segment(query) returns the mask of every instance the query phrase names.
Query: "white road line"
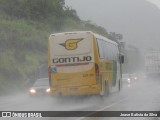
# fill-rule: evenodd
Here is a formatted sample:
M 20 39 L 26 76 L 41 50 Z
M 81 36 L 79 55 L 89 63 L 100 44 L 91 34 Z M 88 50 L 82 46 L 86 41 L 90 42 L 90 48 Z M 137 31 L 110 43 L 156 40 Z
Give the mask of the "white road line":
M 123 99 L 110 105 L 104 107 L 100 109 L 94 111 L 102 111 L 111 107 L 124 101 L 129 97 L 127 97 Z M 80 117 L 76 119 L 74 120 L 82 120 L 86 118 L 87 117 Z M 86 116 L 87 116 L 87 115 L 86 114 Z
M 128 97 L 125 98 L 119 101 L 108 106 L 106 106 L 100 109 L 96 110 L 97 111 L 102 111 L 113 106 L 122 102 L 125 101 Z

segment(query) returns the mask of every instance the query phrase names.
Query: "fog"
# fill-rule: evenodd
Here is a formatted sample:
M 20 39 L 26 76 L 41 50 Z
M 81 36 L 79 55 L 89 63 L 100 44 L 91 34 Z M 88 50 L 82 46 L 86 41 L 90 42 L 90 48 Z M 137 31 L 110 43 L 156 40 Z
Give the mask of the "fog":
M 159 45 L 160 43 L 160 33 L 159 35 L 160 27 L 159 23 L 160 19 L 160 8 L 154 2 L 150 4 L 149 0 L 85 0 L 65 0 L 66 4 L 67 5 L 76 10 L 78 15 L 81 19 L 86 21 L 89 20 L 93 23 L 103 27 L 107 30 L 108 33 L 113 32 L 119 33 L 123 35 L 122 41 L 132 45 L 130 45 L 132 49 L 126 49 L 126 55 L 128 58 L 127 65 L 122 67 L 123 71 L 130 73 L 135 73 L 140 74 L 138 79 L 128 84 L 123 81 L 122 88 L 120 92 L 113 92 L 108 96 L 93 95 L 83 96 L 71 96 L 67 97 L 61 96 L 61 97 L 45 95 L 36 96 L 30 96 L 29 93 L 30 85 L 26 91 L 17 92 L 17 94 L 1 96 L 0 109 L 4 111 L 104 111 L 145 111 L 159 111 L 160 105 L 160 98 L 159 94 L 160 88 L 159 84 L 160 84 L 159 78 L 152 78 L 144 76 L 144 72 L 142 75 L 140 66 L 144 62 L 138 52 L 140 51 L 136 49 L 137 47 L 143 50 L 150 48 L 156 48 L 160 49 Z M 40 69 L 44 67 L 48 67 L 45 63 L 38 67 L 38 72 L 34 72 L 34 77 L 40 78 L 45 76 L 47 72 L 47 68 Z M 55 118 L 43 118 L 49 120 Z M 63 118 L 66 120 L 71 118 L 67 118 Z M 77 118 L 72 120 L 78 120 Z
M 123 40 L 128 43 L 143 49 L 150 48 L 159 48 L 160 40 L 160 33 L 159 35 L 160 27 L 159 23 L 160 19 L 160 10 L 157 5 L 151 3 L 157 3 L 155 2 L 157 1 L 152 1 L 150 4 L 149 0 L 99 0 L 101 1 L 95 0 L 66 0 L 66 4 L 77 11 L 77 13 L 81 19 L 86 20 L 90 20 L 98 25 L 103 26 L 107 31 L 108 32 L 114 32 L 123 34 Z

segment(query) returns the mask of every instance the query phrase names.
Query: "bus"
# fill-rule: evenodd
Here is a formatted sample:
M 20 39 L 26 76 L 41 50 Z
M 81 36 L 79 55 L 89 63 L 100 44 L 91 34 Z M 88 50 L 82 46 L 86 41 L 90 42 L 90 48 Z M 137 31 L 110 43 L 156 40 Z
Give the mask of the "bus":
M 122 85 L 122 78 L 121 65 L 123 62 L 123 56 L 120 55 L 119 49 L 117 43 L 102 36 L 94 33 L 90 31 L 78 31 L 74 32 L 67 32 L 61 33 L 51 34 L 48 41 L 48 71 L 50 86 L 50 91 L 51 95 L 56 96 L 67 96 L 90 95 L 96 95 L 107 96 L 111 92 L 116 90 L 119 91 Z

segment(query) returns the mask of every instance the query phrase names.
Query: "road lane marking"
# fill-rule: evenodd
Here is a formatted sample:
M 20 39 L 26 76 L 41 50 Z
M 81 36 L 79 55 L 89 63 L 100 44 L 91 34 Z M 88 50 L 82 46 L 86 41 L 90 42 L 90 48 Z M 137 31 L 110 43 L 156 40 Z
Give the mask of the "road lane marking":
M 102 111 L 106 109 L 111 108 L 111 107 L 116 105 L 126 100 L 127 99 L 129 98 L 127 97 L 125 98 L 120 100 L 120 101 L 113 103 L 110 105 L 104 107 L 97 110 L 94 110 L 96 111 L 92 113 L 87 115 L 86 116 L 89 116 L 96 113 L 97 112 Z M 82 120 L 86 118 L 85 116 L 84 117 L 81 117 L 74 120 Z
M 110 105 L 109 105 L 95 111 L 102 111 L 111 107 L 124 101 L 129 97 L 127 97 L 123 99 Z

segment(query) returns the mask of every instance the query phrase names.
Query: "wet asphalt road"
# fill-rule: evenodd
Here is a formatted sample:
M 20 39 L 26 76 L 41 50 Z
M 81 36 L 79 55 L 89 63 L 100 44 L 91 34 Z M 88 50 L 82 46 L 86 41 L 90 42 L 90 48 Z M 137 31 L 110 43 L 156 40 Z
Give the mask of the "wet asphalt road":
M 85 96 L 81 97 L 61 98 L 55 98 L 47 96 L 45 96 L 31 97 L 27 95 L 29 94 L 23 93 L 12 96 L 4 96 L 0 98 L 0 110 L 3 111 L 160 111 L 160 80 L 158 79 L 145 79 L 141 80 L 138 80 L 133 83 L 129 86 L 126 84 L 123 85 L 123 90 L 122 88 L 121 92 L 117 92 L 113 93 L 107 97 L 102 98 L 98 96 Z M 39 120 L 43 119 L 48 120 L 64 120 L 62 119 L 69 120 L 101 120 L 131 120 L 129 119 L 136 120 L 159 120 L 160 118 L 156 117 L 103 117 L 86 117 L 82 116 L 80 117 L 69 117 L 63 118 L 59 117 L 43 118 L 31 118 L 34 120 L 34 119 Z M 10 118 L 11 120 L 14 119 L 32 119 L 30 118 Z M 0 118 L 1 119 L 10 119 L 8 118 Z

